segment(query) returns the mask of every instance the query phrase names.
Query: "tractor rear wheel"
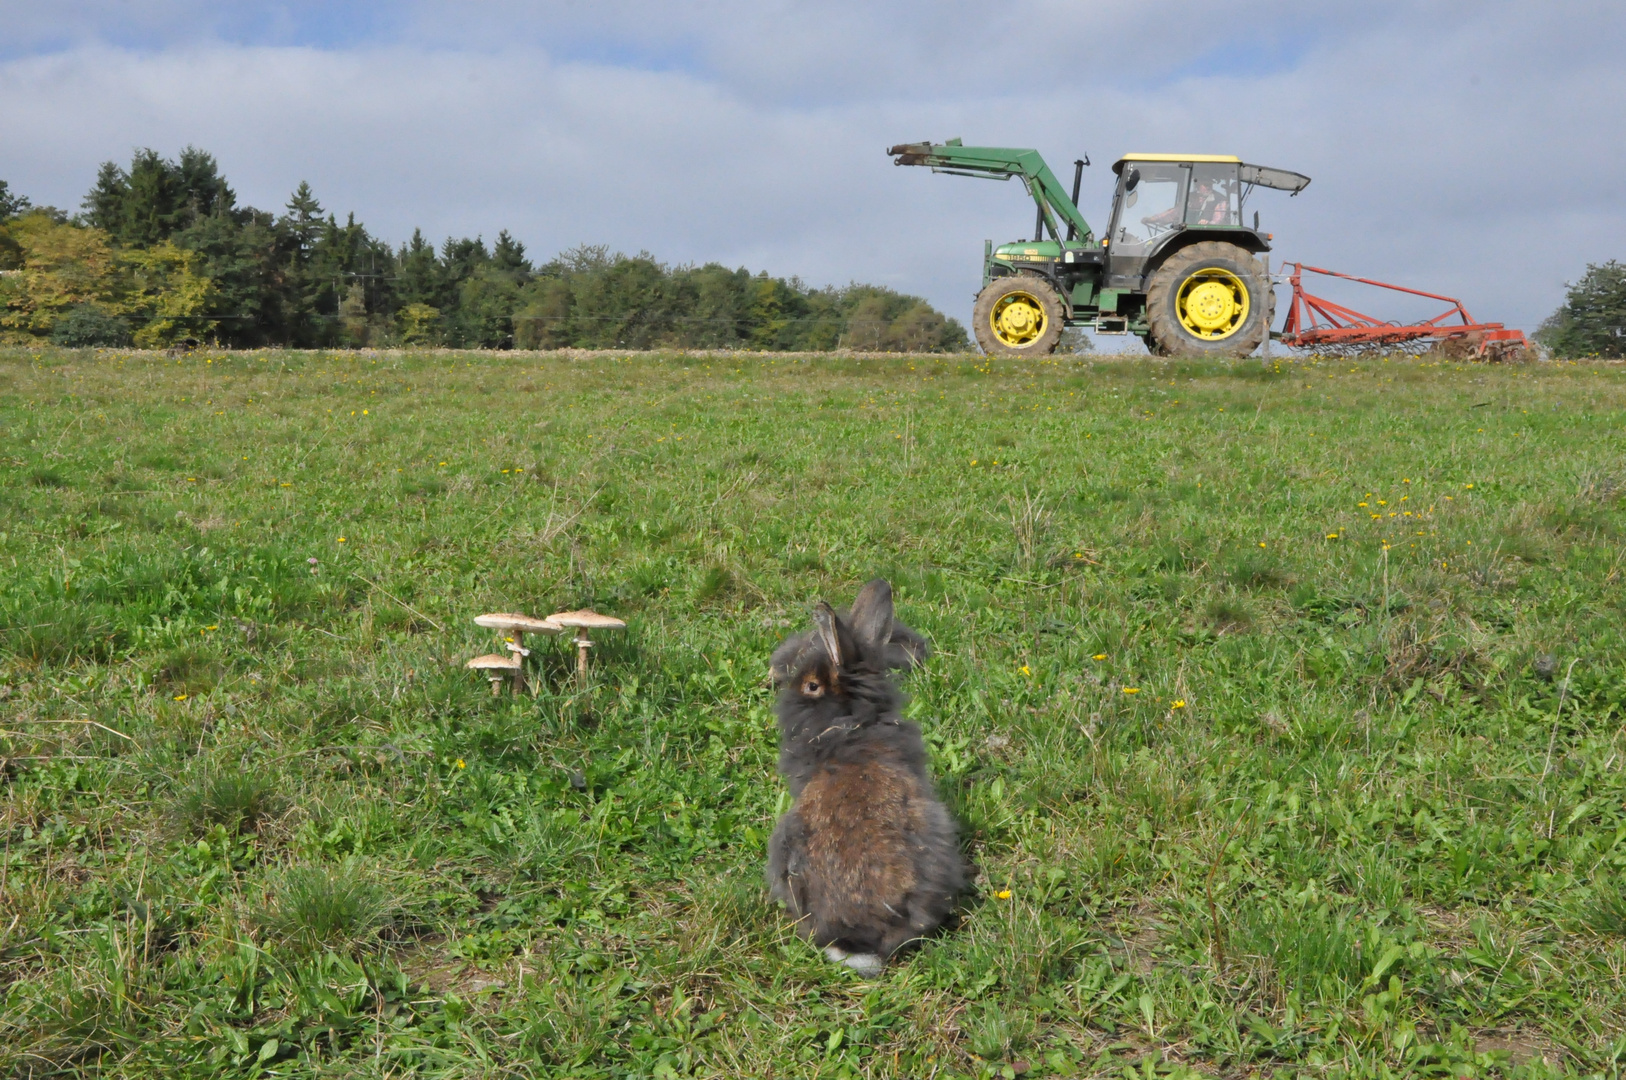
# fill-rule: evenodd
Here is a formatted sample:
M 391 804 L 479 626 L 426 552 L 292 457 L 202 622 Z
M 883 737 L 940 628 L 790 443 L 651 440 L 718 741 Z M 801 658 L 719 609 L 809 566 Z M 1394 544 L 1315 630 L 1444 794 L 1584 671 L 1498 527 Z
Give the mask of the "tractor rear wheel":
M 987 355 L 1015 357 L 1051 354 L 1056 347 L 1064 327 L 1066 314 L 1060 297 L 1048 281 L 1036 275 L 1023 273 L 996 279 L 983 289 L 976 299 L 973 314 L 974 333 L 979 344 Z
M 1263 264 L 1240 246 L 1212 241 L 1196 243 L 1177 252 L 1155 271 L 1147 287 L 1148 346 L 1159 355 L 1206 355 L 1243 357 L 1252 354 L 1266 338 L 1274 317 L 1275 295 Z

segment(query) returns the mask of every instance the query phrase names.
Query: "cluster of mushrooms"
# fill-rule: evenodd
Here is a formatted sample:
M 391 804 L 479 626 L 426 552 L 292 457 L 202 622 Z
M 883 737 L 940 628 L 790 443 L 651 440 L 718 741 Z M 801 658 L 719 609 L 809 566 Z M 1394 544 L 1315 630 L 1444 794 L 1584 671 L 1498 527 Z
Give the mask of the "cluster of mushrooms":
M 572 628 L 576 632 L 573 641 L 578 650 L 577 669 L 578 680 L 585 686 L 588 673 L 588 651 L 593 645 L 590 634 L 592 630 L 624 629 L 626 624 L 623 620 L 586 609 L 557 613 L 541 619 L 519 613 L 495 613 L 478 616 L 474 620 L 477 625 L 499 631 L 507 651 L 479 656 L 467 662 L 468 669 L 486 672 L 494 696 L 501 694 L 503 679 L 512 678 L 512 693 L 519 694 L 524 683 L 523 664 L 530 651 L 524 644 L 524 634 L 531 633 L 553 636 Z

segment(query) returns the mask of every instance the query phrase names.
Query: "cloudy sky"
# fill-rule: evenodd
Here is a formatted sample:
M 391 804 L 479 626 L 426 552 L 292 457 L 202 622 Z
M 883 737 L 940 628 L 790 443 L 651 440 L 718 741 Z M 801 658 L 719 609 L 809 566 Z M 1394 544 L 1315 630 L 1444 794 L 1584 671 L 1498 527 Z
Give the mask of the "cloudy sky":
M 398 243 L 420 225 L 431 238 L 512 231 L 536 256 L 591 242 L 680 262 L 722 261 L 822 284 L 869 281 L 924 295 L 964 322 L 979 279 L 982 242 L 1028 236 L 1033 214 L 1019 187 L 894 168 L 882 152 L 892 142 L 962 136 L 969 143 L 1039 147 L 1060 173 L 1087 152 L 1083 211 L 1101 229 L 1110 203 L 1110 162 L 1127 150 L 1233 154 L 1314 177 L 1300 197 L 1265 192 L 1251 201 L 1278 239 L 1275 255 L 1462 296 L 1476 316 L 1534 329 L 1588 263 L 1626 257 L 1626 9 L 1614 2 L 1280 2 L 845 0 L 795 4 L 772 0 L 468 0 L 459 4 L 167 0 L 0 0 L 0 177 L 36 202 L 76 209 L 100 162 L 149 146 L 171 156 L 190 143 L 215 153 L 244 203 L 279 209 L 299 180 L 309 180 L 325 206 Z

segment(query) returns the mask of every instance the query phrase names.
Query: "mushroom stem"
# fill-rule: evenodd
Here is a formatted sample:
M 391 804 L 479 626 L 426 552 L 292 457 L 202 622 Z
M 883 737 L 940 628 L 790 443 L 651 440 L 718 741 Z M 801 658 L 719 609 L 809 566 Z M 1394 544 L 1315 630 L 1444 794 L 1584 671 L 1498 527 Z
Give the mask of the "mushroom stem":
M 521 687 L 525 683 L 524 660 L 528 654 L 524 647 L 524 631 L 515 627 L 511 632 L 513 636 L 513 642 L 504 642 L 512 653 L 520 662 L 521 667 L 514 671 L 512 693 L 517 697 L 521 692 Z
M 504 676 L 498 672 L 494 672 L 488 676 L 491 686 L 491 691 L 493 696 L 499 696 L 501 691 L 501 684 Z
M 579 681 L 584 688 L 587 684 L 589 667 L 588 652 L 593 643 L 590 638 L 586 629 L 582 627 L 574 641 L 578 648 L 578 657 L 577 672 Z

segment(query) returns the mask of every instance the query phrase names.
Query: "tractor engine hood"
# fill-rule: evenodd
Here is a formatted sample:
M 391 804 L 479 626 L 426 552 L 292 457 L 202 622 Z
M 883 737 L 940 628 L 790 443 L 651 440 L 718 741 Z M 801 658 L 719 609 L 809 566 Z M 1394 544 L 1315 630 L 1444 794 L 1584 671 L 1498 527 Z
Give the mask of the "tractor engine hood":
M 993 258 L 1007 262 L 1053 262 L 1061 258 L 1063 250 L 1062 244 L 1052 240 L 1019 241 L 998 245 L 993 252 Z M 1069 246 L 1082 249 L 1082 244 L 1075 243 Z

